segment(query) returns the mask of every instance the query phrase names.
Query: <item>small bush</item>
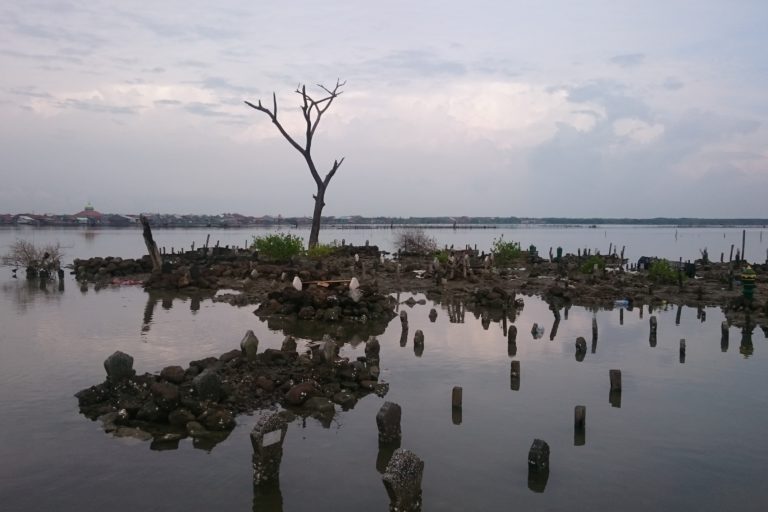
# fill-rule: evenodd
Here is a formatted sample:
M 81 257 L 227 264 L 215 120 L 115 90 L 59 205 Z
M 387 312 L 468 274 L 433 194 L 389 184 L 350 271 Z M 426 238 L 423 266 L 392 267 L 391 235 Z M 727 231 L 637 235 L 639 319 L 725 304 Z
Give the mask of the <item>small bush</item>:
M 1 257 L 0 262 L 4 265 L 31 269 L 37 272 L 44 271 L 48 272 L 52 274 L 60 268 L 62 258 L 64 254 L 59 243 L 53 244 L 48 244 L 42 247 L 37 247 L 31 242 L 20 239 L 14 242 L 10 247 L 10 251 Z
M 284 233 L 277 233 L 256 237 L 254 235 L 252 246 L 262 255 L 269 259 L 276 261 L 287 261 L 303 252 L 304 248 L 303 239 L 295 235 Z
M 492 246 L 492 252 L 494 255 L 495 264 L 503 266 L 509 265 L 520 257 L 522 253 L 519 242 L 505 241 L 502 236 L 497 239 L 494 239 Z
M 599 270 L 605 270 L 605 262 L 602 257 L 596 255 L 592 255 L 580 266 L 580 272 L 587 274 L 592 274 L 596 265 Z
M 648 275 L 650 279 L 659 284 L 675 284 L 678 280 L 678 271 L 671 267 L 668 261 L 664 260 L 656 260 L 651 263 Z
M 450 257 L 450 253 L 446 250 L 442 250 L 435 253 L 435 257 L 441 265 L 447 265 Z
M 316 259 L 320 259 L 329 256 L 333 254 L 337 251 L 338 247 L 332 244 L 322 244 L 318 243 L 316 246 L 312 247 L 307 250 L 307 255 L 311 258 Z
M 427 235 L 422 229 L 415 228 L 411 228 L 403 231 L 398 234 L 395 240 L 395 247 L 399 250 L 410 253 L 429 254 L 437 251 L 437 244 L 435 239 Z

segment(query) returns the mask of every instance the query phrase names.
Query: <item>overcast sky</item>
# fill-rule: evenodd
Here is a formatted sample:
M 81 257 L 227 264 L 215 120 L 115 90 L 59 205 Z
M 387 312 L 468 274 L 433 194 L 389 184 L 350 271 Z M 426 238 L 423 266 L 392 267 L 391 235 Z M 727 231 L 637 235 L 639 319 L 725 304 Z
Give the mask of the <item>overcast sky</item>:
M 300 139 L 302 131 L 296 86 L 347 80 L 344 92 L 323 118 L 314 144 L 315 159 L 324 174 L 336 158 L 347 158 L 327 189 L 325 215 L 629 216 L 768 217 L 768 4 L 765 0 L 519 1 L 399 1 L 326 0 L 322 2 L 204 1 L 66 1 L 0 0 L 0 212 L 77 212 L 90 200 L 99 211 L 311 215 L 314 184 L 302 159 L 263 114 L 244 105 L 243 100 L 269 99 L 275 90 L 283 123 Z

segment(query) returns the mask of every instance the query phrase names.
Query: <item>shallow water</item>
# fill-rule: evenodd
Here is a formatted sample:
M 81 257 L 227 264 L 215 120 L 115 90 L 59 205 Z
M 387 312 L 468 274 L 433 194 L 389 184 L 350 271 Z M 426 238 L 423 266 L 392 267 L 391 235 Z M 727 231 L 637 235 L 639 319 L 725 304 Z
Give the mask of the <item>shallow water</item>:
M 489 251 L 495 239 L 519 242 L 524 249 L 534 244 L 542 256 L 547 257 L 551 247 L 554 252 L 559 245 L 567 254 L 586 249 L 607 254 L 610 247 L 618 253 L 625 247 L 625 257 L 634 262 L 641 256 L 655 256 L 675 260 L 694 260 L 701 257 L 700 251 L 706 248 L 712 261 L 719 261 L 721 254 L 727 262 L 733 245 L 733 257 L 742 245 L 742 228 L 679 228 L 659 226 L 622 226 L 614 225 L 591 228 L 584 226 L 561 226 L 519 225 L 514 227 L 503 226 L 493 229 L 434 229 L 425 231 L 441 246 L 463 248 L 465 244 L 476 245 L 478 250 Z M 83 228 L 0 228 L 0 252 L 5 253 L 9 245 L 18 237 L 38 243 L 60 242 L 66 254 L 66 260 L 103 256 L 140 257 L 146 252 L 139 229 L 127 228 L 118 229 L 108 228 L 89 229 Z M 277 229 L 251 228 L 217 229 L 200 228 L 190 229 L 154 229 L 154 237 L 159 247 L 171 251 L 203 246 L 210 235 L 209 243 L 242 247 L 252 241 L 252 236 L 270 233 Z M 361 245 L 367 241 L 387 251 L 392 251 L 400 229 L 336 229 L 321 229 L 320 241 L 324 243 L 344 242 Z M 746 228 L 745 251 L 748 260 L 762 262 L 768 260 L 768 231 L 761 228 Z M 284 227 L 280 229 L 302 237 L 306 242 L 309 237 L 308 229 L 293 229 Z
M 528 296 L 514 323 L 519 329 L 516 359 L 522 363 L 519 391 L 511 389 L 508 348 L 502 325 L 494 321 L 485 329 L 482 320 L 467 311 L 461 323 L 450 323 L 445 307 L 429 302 L 409 308 L 410 334 L 405 347 L 400 346 L 400 323 L 394 319 L 381 337 L 382 380 L 391 384 L 386 398 L 369 395 L 348 412 L 339 411 L 328 429 L 312 418 L 291 423 L 285 441 L 279 490 L 265 494 L 253 492 L 249 433 L 257 418 L 242 415 L 232 435 L 209 451 L 194 448 L 191 440 L 183 440 L 177 450 L 155 451 L 146 443 L 112 437 L 78 413 L 75 392 L 104 379 L 103 360 L 117 349 L 133 355 L 138 372 L 156 372 L 166 365 L 179 364 L 234 349 L 247 328 L 255 330 L 262 347 L 279 348 L 283 334 L 269 331 L 251 310 L 210 301 L 172 300 L 158 303 L 151 318 L 146 317 L 148 297 L 138 286 L 82 291 L 68 275 L 63 292 L 54 286 L 44 290 L 12 278 L 4 269 L 0 275 L 0 498 L 3 511 L 173 510 L 386 510 L 388 501 L 377 467 L 378 449 L 375 414 L 386 399 L 403 407 L 403 445 L 424 459 L 423 511 L 523 510 L 763 510 L 768 498 L 763 471 L 768 465 L 768 446 L 764 435 L 768 417 L 768 343 L 759 328 L 753 333 L 751 349 L 741 345 L 741 332 L 732 327 L 726 352 L 720 346 L 721 311 L 707 308 L 705 323 L 698 320 L 696 309 L 682 308 L 680 324 L 676 325 L 676 307 L 654 312 L 659 322 L 657 347 L 649 346 L 647 310 L 624 311 L 621 325 L 619 310 L 594 312 L 573 306 L 550 341 L 553 317 L 545 302 Z M 527 454 L 534 437 L 546 440 L 551 448 L 551 473 L 542 494 L 528 489 Z M 583 335 L 590 345 L 593 315 L 599 324 L 599 340 L 581 363 L 575 360 L 574 339 Z M 622 369 L 624 387 L 619 408 L 609 404 L 608 370 Z M 587 406 L 586 444 L 574 445 L 573 410 L 576 405 Z M 451 413 L 451 388 L 462 385 L 464 401 L 460 425 Z M 411 338 L 417 328 L 425 331 L 425 350 L 418 358 Z M 344 345 L 341 354 L 352 357 L 363 354 L 363 345 Z M 687 357 L 683 365 L 678 358 L 679 339 L 687 339 Z M 534 321 L 546 328 L 540 340 L 530 335 Z M 431 307 L 438 309 L 436 323 L 427 318 Z
M 291 424 L 285 444 L 279 496 L 254 494 L 251 483 L 249 432 L 256 419 L 244 416 L 228 439 L 209 452 L 195 449 L 187 439 L 175 451 L 152 451 L 147 443 L 113 438 L 78 413 L 73 392 L 103 380 L 103 360 L 116 349 L 132 354 L 138 371 L 158 371 L 164 366 L 218 354 L 234 348 L 245 330 L 254 328 L 264 347 L 278 348 L 283 334 L 269 331 L 250 311 L 209 301 L 165 300 L 148 309 L 149 296 L 136 286 L 84 292 L 69 277 L 63 290 L 31 286 L 2 269 L 0 273 L 0 497 L 4 510 L 193 509 L 280 510 L 323 510 L 386 509 L 387 499 L 376 465 L 379 457 L 374 417 L 384 399 L 403 405 L 403 445 L 425 459 L 424 510 L 499 510 L 518 505 L 549 509 L 720 510 L 737 505 L 741 509 L 762 511 L 768 492 L 760 483 L 768 454 L 762 434 L 767 413 L 765 338 L 757 329 L 750 358 L 740 353 L 740 334 L 732 328 L 730 346 L 723 354 L 719 337 L 720 311 L 709 308 L 704 324 L 696 320 L 696 311 L 683 307 L 680 326 L 675 325 L 675 310 L 659 312 L 659 343 L 652 349 L 648 342 L 648 313 L 626 312 L 621 326 L 617 311 L 597 313 L 600 334 L 596 351 L 577 363 L 572 342 L 578 335 L 590 338 L 592 312 L 573 307 L 551 341 L 552 315 L 543 302 L 530 297 L 515 323 L 519 328 L 517 358 L 523 364 L 520 389 L 510 390 L 508 345 L 498 322 L 487 328 L 469 312 L 460 324 L 449 323 L 445 308 L 430 303 L 410 309 L 411 333 L 406 347 L 399 347 L 400 325 L 394 320 L 382 336 L 382 378 L 391 385 L 387 398 L 366 397 L 351 411 L 338 413 L 329 429 L 310 419 Z M 436 230 L 432 233 L 440 244 L 472 243 L 487 249 L 500 234 L 528 245 L 598 248 L 607 252 L 607 243 L 627 246 L 627 254 L 693 258 L 707 245 L 713 258 L 740 242 L 740 229 L 664 228 L 603 227 L 597 228 L 519 228 L 504 230 Z M 70 258 L 100 255 L 139 256 L 143 251 L 138 230 L 54 230 L 4 229 L 0 231 L 0 251 L 18 236 L 36 241 L 61 241 Z M 160 246 L 202 245 L 208 232 L 222 244 L 243 244 L 256 230 L 156 230 Z M 552 469 L 544 493 L 533 493 L 527 486 L 526 452 L 535 436 L 547 440 L 552 450 Z M 322 239 L 372 243 L 391 249 L 393 232 L 386 230 L 327 230 Z M 621 367 L 625 376 L 620 409 L 608 402 L 608 369 Z M 587 405 L 586 445 L 574 447 L 573 406 Z M 465 388 L 461 424 L 454 425 L 449 397 L 454 384 Z M 758 260 L 766 248 L 759 230 L 749 230 L 746 254 Z M 420 358 L 413 354 L 412 332 L 420 328 L 426 333 L 426 348 Z M 535 341 L 529 332 L 533 321 L 545 326 L 544 337 Z M 678 361 L 678 339 L 688 339 L 686 364 Z M 426 318 L 433 305 L 440 311 L 436 324 Z M 342 352 L 353 357 L 363 350 L 346 345 Z

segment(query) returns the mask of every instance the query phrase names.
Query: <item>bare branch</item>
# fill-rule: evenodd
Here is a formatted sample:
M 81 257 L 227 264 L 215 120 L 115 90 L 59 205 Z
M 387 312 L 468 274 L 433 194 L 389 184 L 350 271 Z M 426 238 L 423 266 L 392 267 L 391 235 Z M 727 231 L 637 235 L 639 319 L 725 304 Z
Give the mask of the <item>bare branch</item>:
M 345 157 L 343 157 L 339 160 L 334 160 L 334 163 L 331 169 L 328 173 L 323 181 L 323 186 L 327 187 L 330 181 L 336 172 L 343 162 Z

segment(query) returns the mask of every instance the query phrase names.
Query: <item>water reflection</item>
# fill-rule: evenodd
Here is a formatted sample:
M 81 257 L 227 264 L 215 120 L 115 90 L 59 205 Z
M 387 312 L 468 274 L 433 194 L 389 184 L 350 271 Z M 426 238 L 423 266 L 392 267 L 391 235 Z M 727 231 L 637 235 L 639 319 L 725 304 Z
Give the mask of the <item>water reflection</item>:
M 752 335 L 754 327 L 750 325 L 745 325 L 742 329 L 741 336 L 741 340 L 739 352 L 746 358 L 748 358 L 754 354 L 754 348 L 752 339 Z
M 143 312 L 141 331 L 143 335 L 149 332 L 153 323 L 154 315 L 159 302 L 163 310 L 167 311 L 172 309 L 175 301 L 179 301 L 183 303 L 189 302 L 190 311 L 194 314 L 199 311 L 203 300 L 211 299 L 216 293 L 209 291 L 199 291 L 192 293 L 160 291 L 151 290 L 147 292 L 147 300 Z
M 30 305 L 36 302 L 59 302 L 65 291 L 65 279 L 57 279 L 57 280 L 33 278 L 34 279 L 15 279 L 11 281 L 3 281 L 1 288 L 8 301 L 15 305 L 18 313 L 25 313 Z

